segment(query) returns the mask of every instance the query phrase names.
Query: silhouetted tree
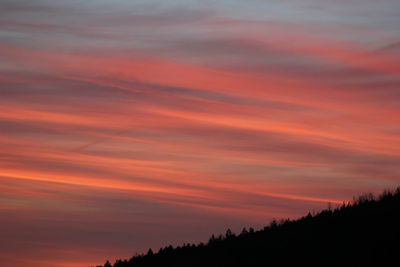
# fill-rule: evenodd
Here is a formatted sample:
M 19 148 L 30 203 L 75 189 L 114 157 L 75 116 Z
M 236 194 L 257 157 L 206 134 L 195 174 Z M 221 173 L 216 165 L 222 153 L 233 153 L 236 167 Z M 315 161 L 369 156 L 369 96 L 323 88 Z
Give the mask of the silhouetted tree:
M 211 244 L 215 242 L 216 240 L 215 236 L 214 235 L 213 233 L 208 242 L 208 244 Z
M 277 227 L 278 226 L 277 222 L 275 218 L 274 217 L 270 224 L 270 228 L 273 229 Z
M 242 230 L 240 235 L 244 235 L 248 234 L 248 232 L 245 226 Z
M 151 248 L 150 247 L 147 253 L 147 256 L 152 256 L 154 254 Z
M 226 238 L 230 238 L 230 237 L 234 236 L 234 235 L 231 230 L 231 229 L 228 228 L 225 235 Z

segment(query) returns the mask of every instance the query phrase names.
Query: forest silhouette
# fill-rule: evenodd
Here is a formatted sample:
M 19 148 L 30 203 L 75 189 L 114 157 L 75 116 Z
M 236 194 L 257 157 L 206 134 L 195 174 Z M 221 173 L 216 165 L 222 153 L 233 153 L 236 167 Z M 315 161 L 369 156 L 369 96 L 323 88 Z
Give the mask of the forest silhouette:
M 352 202 L 345 203 L 332 209 L 329 205 L 327 209 L 314 214 L 310 213 L 296 220 L 273 220 L 269 225 L 258 231 L 244 229 L 238 236 L 228 229 L 224 235 L 212 236 L 207 243 L 191 244 L 186 244 L 177 247 L 167 246 L 154 253 L 150 248 L 147 254 L 136 255 L 128 260 L 118 260 L 112 265 L 108 260 L 103 267 L 154 267 L 169 266 L 174 267 L 269 266 L 391 266 L 399 264 L 400 242 L 400 186 L 397 190 L 391 191 L 386 190 L 377 197 L 371 194 L 367 194 L 354 198 Z

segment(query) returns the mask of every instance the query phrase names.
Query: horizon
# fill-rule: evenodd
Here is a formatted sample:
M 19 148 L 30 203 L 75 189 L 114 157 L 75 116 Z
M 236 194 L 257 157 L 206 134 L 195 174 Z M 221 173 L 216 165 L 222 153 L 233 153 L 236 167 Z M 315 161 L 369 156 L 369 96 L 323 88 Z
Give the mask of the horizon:
M 298 218 L 309 212 L 352 200 L 353 196 L 368 192 L 376 194 L 384 189 L 398 187 L 400 180 L 400 12 L 400 0 L 373 0 L 332 1 L 300 0 L 281 1 L 195 0 L 183 1 L 135 0 L 99 1 L 0 0 L 0 230 L 0 257 L 3 267 L 71 267 L 95 265 L 165 246 L 206 241 L 214 233 L 224 233 L 228 228 L 237 233 L 244 227 L 261 228 L 274 219 Z
M 150 248 L 147 253 L 137 254 L 127 259 L 118 259 L 112 264 L 107 260 L 104 265 L 99 265 L 95 267 L 113 267 L 170 266 L 178 267 L 221 266 L 291 266 L 296 265 L 320 266 L 322 261 L 329 266 L 351 266 L 355 265 L 366 266 L 389 265 L 395 262 L 397 258 L 398 246 L 395 245 L 400 234 L 398 226 L 400 217 L 400 186 L 395 189 L 387 189 L 377 196 L 366 193 L 356 198 L 351 202 L 343 203 L 334 208 L 330 206 L 326 209 L 313 214 L 309 213 L 295 220 L 284 219 L 271 221 L 269 225 L 257 230 L 244 228 L 239 234 L 235 234 L 228 228 L 224 234 L 212 235 L 207 242 L 181 244 L 175 247 L 167 246 L 155 252 Z

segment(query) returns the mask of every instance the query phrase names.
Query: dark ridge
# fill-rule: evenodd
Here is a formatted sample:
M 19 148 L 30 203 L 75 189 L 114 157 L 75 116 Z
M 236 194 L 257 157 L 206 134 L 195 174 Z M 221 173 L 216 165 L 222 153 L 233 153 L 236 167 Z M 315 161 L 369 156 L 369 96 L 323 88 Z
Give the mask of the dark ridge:
M 147 254 L 137 255 L 128 260 L 118 260 L 112 265 L 107 261 L 103 267 L 156 267 L 165 266 L 178 267 L 265 266 L 397 266 L 400 262 L 400 187 L 393 191 L 385 191 L 378 197 L 368 194 L 355 198 L 352 203 L 343 204 L 334 209 L 329 208 L 314 215 L 310 214 L 296 220 L 282 220 L 278 222 L 274 219 L 269 225 L 258 231 L 243 229 L 242 233 L 236 235 L 228 229 L 225 235 L 212 236 L 207 244 L 186 244 L 174 248 L 170 246 L 161 249 L 155 254 L 150 248 Z

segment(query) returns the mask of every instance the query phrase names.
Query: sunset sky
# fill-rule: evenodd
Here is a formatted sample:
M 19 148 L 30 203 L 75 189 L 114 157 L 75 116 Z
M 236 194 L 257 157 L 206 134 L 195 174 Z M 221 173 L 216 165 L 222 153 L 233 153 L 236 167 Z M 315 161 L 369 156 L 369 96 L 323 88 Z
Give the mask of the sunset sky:
M 400 0 L 247 0 L 170 0 L 88 0 L 84 1 L 28 0 L 0 0 L 0 265 L 4 267 L 73 267 L 94 265 L 154 249 L 171 244 L 206 241 L 210 235 L 224 232 L 228 227 L 238 233 L 244 226 L 258 228 L 268 224 L 272 218 L 293 218 L 346 201 L 363 192 L 377 192 L 400 185 Z

